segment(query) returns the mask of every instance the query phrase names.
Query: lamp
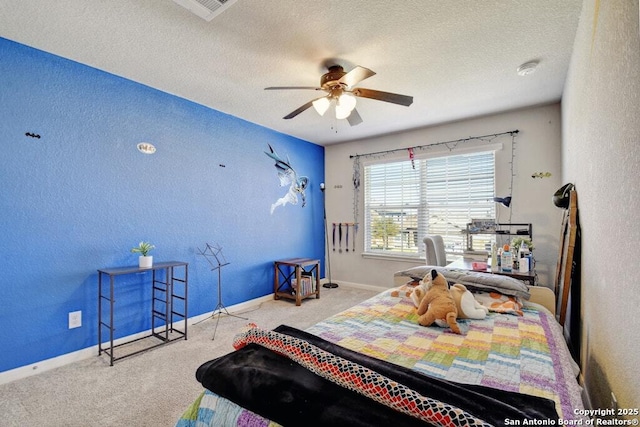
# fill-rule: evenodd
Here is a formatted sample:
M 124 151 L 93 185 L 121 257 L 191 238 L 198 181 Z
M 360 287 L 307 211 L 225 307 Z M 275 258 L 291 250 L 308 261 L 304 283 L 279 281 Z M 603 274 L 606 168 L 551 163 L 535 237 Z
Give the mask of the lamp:
M 511 196 L 509 196 L 502 198 L 498 197 L 494 197 L 493 200 L 494 202 L 499 203 L 506 207 L 509 207 L 511 203 Z
M 340 90 L 332 91 L 332 92 L 329 96 L 323 97 L 312 101 L 312 105 L 319 115 L 324 116 L 324 115 L 331 105 L 333 99 L 336 101 L 335 106 L 335 115 L 337 119 L 345 119 L 350 116 L 356 105 L 356 99 L 353 95 L 343 92 Z
M 327 273 L 329 281 L 323 284 L 323 287 L 328 288 L 337 288 L 338 284 L 331 281 L 330 253 L 328 249 L 329 247 L 329 242 L 327 224 L 326 212 L 326 208 L 323 202 L 323 216 L 324 220 L 325 242 L 326 244 L 325 249 L 327 261 Z M 325 184 L 320 182 L 320 189 L 323 195 L 323 200 L 324 198 Z
M 318 113 L 319 115 L 323 116 L 329 107 L 331 102 L 329 98 L 327 97 L 323 97 L 313 101 L 312 104 L 315 109 Z
M 351 95 L 346 93 L 342 93 L 337 99 L 336 106 L 335 111 L 336 109 L 336 119 L 345 119 L 349 116 L 356 105 L 356 98 Z

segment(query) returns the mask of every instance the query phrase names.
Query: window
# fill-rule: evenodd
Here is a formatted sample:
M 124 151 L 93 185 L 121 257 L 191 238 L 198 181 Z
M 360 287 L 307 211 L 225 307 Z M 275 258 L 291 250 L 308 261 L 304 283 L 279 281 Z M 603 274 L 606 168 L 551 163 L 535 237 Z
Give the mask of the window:
M 365 199 L 365 252 L 401 256 L 424 256 L 423 236 L 427 234 L 439 234 L 444 238 L 447 254 L 461 253 L 467 243 L 463 232 L 471 219 L 495 218 L 494 188 L 495 160 L 494 151 L 431 158 L 419 160 L 384 163 L 366 165 L 364 185 Z M 489 243 L 474 239 L 474 249 Z

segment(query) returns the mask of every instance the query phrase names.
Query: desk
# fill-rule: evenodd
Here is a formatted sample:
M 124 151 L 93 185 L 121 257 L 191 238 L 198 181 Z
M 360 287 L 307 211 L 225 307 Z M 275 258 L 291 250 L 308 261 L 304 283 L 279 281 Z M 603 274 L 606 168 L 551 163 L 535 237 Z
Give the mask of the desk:
M 320 299 L 319 260 L 306 258 L 292 258 L 274 262 L 274 299 L 284 298 L 296 300 L 296 306 L 300 306 L 303 299 L 315 295 L 316 299 Z M 302 276 L 310 276 L 310 286 L 303 285 Z M 292 281 L 295 275 L 295 282 Z
M 182 338 L 187 339 L 187 305 L 188 263 L 177 261 L 155 263 L 151 268 L 127 267 L 98 269 L 98 338 L 99 356 L 103 351 L 110 356 L 110 366 L 113 366 L 114 361 L 137 354 Z M 151 331 L 149 335 L 122 343 L 114 346 L 114 338 L 115 282 L 117 276 L 141 273 L 149 271 L 152 273 Z M 123 345 L 152 337 L 158 338 L 161 342 L 152 346 L 123 355 L 115 358 L 114 349 Z M 180 317 L 184 322 L 184 331 L 174 328 L 173 321 L 174 317 Z M 107 328 L 109 335 L 109 347 L 103 347 L 102 334 L 102 328 Z M 109 276 L 108 296 L 103 293 L 103 276 Z M 164 322 L 164 327 L 158 334 L 155 324 L 156 320 Z M 104 314 L 103 303 L 108 303 L 108 321 L 103 320 Z M 176 269 L 183 269 L 183 277 L 175 277 Z M 182 292 L 176 292 L 176 285 L 182 285 Z M 169 332 L 176 333 L 177 337 L 169 338 Z M 159 272 L 164 270 L 164 276 Z M 182 311 L 177 311 L 180 307 Z
M 497 268 L 495 271 L 491 270 L 490 261 L 486 270 L 473 270 L 472 264 L 475 260 L 464 258 L 456 261 L 445 266 L 445 268 L 452 269 L 475 271 L 508 276 L 523 281 L 528 282 L 529 285 L 534 286 L 536 285 L 536 274 L 534 268 L 528 272 L 521 272 L 513 270 L 511 271 L 503 271 Z

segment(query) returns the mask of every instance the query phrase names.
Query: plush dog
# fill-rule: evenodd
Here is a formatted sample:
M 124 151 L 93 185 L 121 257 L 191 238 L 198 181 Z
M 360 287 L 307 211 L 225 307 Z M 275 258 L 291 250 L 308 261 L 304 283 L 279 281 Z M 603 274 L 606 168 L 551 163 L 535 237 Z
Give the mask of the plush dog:
M 434 323 L 437 319 L 445 321 L 454 333 L 462 334 L 456 320 L 458 312 L 455 302 L 449 291 L 447 282 L 444 276 L 433 269 L 423 280 L 427 287 L 426 293 L 420 302 L 417 312 L 419 316 L 418 323 L 423 326 L 429 326 Z
M 476 300 L 471 292 L 462 284 L 455 284 L 450 287 L 450 292 L 456 304 L 458 312 L 458 318 L 463 319 L 483 319 L 487 316 L 489 311 L 488 308 L 482 305 Z

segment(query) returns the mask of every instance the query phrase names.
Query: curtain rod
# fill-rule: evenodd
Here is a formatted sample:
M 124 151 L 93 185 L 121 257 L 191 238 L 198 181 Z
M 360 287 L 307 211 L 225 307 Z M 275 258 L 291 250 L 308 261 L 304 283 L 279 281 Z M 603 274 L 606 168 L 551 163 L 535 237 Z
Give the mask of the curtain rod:
M 411 148 L 416 149 L 420 149 L 435 146 L 461 142 L 470 140 L 487 138 L 492 137 L 496 137 L 509 134 L 513 136 L 515 134 L 519 133 L 518 129 L 515 130 L 493 134 L 471 137 L 463 138 L 455 140 L 434 143 L 411 147 L 402 148 L 375 152 L 363 154 L 350 155 L 349 158 L 356 158 L 368 156 L 381 155 L 393 153 L 403 151 Z

